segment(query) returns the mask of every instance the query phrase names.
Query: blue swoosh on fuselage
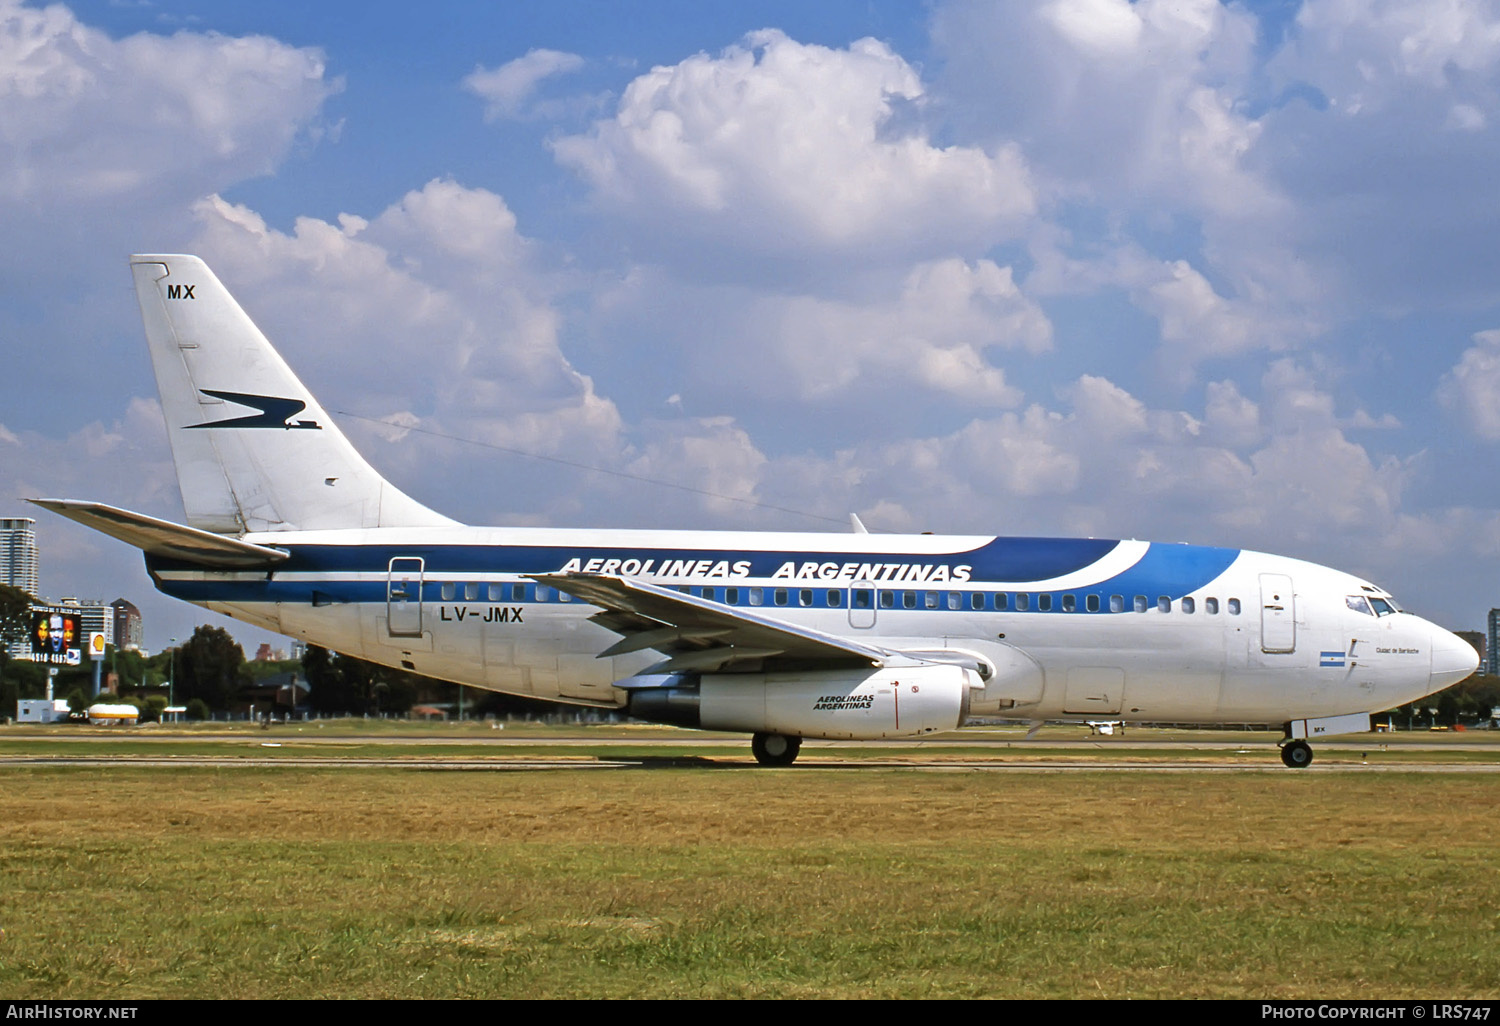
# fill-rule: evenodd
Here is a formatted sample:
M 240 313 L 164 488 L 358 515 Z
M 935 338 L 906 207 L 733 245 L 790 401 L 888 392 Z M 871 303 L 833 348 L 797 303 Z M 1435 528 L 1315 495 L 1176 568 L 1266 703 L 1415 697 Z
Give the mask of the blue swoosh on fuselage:
M 877 588 L 986 590 L 998 582 L 1011 591 L 1025 591 L 1025 582 L 1047 580 L 1084 570 L 1110 553 L 1120 543 L 1114 540 L 998 538 L 975 549 L 957 553 L 746 552 L 742 550 L 658 549 L 611 547 L 420 545 L 288 545 L 292 556 L 264 580 L 159 581 L 161 591 L 189 601 L 312 602 L 319 596 L 330 602 L 385 602 L 385 582 L 337 580 L 337 573 L 384 573 L 393 557 L 419 557 L 425 560 L 425 577 L 450 580 L 479 575 L 518 576 L 554 572 L 571 559 L 653 560 L 655 568 L 676 560 L 750 562 L 749 577 L 765 579 L 785 564 L 857 562 L 971 566 L 968 582 L 877 581 Z M 1205 586 L 1231 565 L 1240 550 L 1153 543 L 1138 562 L 1112 577 L 1066 589 L 1074 593 L 1093 592 L 1148 596 L 1152 604 L 1162 595 L 1174 601 Z M 201 569 L 183 561 L 147 556 L 147 570 Z M 315 582 L 277 581 L 276 575 L 288 572 L 330 574 L 330 580 Z M 786 585 L 798 587 L 849 587 L 854 581 L 844 580 L 788 580 Z M 734 586 L 744 578 L 707 578 L 694 583 Z M 438 602 L 434 584 L 430 579 L 422 599 Z
M 279 572 L 385 571 L 393 557 L 421 557 L 429 574 L 532 574 L 557 572 L 570 560 L 653 561 L 655 568 L 674 561 L 749 562 L 749 576 L 768 578 L 786 563 L 827 563 L 916 564 L 972 567 L 970 581 L 1020 583 L 1045 580 L 1082 570 L 1107 555 L 1120 543 L 1116 540 L 1029 538 L 997 538 L 975 549 L 944 553 L 871 553 L 797 550 L 763 551 L 596 546 L 386 545 L 289 545 L 290 558 L 275 569 Z M 153 558 L 147 560 L 149 569 L 198 569 L 190 562 Z

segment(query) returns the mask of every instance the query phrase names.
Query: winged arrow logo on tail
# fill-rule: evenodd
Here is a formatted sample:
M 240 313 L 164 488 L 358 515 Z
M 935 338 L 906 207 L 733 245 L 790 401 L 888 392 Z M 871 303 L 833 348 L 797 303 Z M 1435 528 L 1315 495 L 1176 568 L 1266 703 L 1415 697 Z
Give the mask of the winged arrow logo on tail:
M 188 426 L 190 428 L 258 428 L 305 429 L 321 430 L 321 426 L 315 420 L 298 420 L 294 422 L 290 419 L 306 408 L 306 402 L 298 399 L 254 395 L 218 390 L 200 389 L 204 394 L 260 410 L 258 414 Z

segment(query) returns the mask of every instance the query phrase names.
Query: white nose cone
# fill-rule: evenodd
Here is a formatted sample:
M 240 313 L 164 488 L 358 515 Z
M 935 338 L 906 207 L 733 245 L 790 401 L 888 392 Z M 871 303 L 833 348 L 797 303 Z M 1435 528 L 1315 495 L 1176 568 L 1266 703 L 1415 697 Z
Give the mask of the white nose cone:
M 1478 654 L 1472 645 L 1450 632 L 1434 625 L 1431 631 L 1431 691 L 1438 691 L 1466 678 L 1474 672 L 1479 662 Z

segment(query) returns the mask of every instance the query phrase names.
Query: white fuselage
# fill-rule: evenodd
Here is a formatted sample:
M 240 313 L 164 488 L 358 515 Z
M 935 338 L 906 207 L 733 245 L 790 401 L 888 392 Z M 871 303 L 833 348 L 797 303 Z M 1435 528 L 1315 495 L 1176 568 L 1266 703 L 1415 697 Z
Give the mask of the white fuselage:
M 263 533 L 245 539 L 293 553 L 284 567 L 268 571 L 217 571 L 147 559 L 161 590 L 231 616 L 374 662 L 496 691 L 609 707 L 624 707 L 628 691 L 615 684 L 649 670 L 662 656 L 649 650 L 597 659 L 619 636 L 589 619 L 598 610 L 529 576 L 565 571 L 627 575 L 806 628 L 903 653 L 951 653 L 983 668 L 967 711 L 1029 719 L 1068 718 L 1197 723 L 1276 723 L 1382 710 L 1417 699 L 1470 673 L 1474 649 L 1444 629 L 1395 608 L 1388 594 L 1359 578 L 1308 562 L 1247 551 L 1125 541 L 972 537 L 518 529 L 454 527 Z

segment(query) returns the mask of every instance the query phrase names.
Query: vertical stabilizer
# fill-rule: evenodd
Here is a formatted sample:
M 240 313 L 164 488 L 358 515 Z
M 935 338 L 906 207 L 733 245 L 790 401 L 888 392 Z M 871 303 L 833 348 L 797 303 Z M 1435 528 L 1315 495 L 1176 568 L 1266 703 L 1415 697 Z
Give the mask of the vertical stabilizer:
M 188 523 L 198 529 L 229 534 L 264 531 L 450 525 L 455 522 L 421 505 L 387 482 L 362 458 L 203 261 L 188 255 L 135 255 L 131 265 Z

